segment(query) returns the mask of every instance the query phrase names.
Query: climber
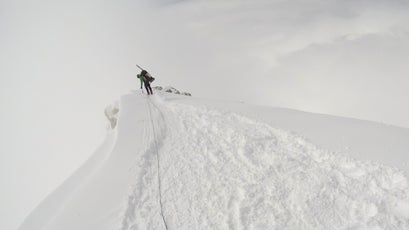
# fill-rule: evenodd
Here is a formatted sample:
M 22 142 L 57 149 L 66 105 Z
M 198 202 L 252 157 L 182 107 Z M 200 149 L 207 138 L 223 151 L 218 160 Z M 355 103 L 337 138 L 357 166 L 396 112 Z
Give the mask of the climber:
M 141 84 L 141 88 L 142 90 L 142 85 L 144 85 L 148 95 L 149 95 L 153 94 L 152 89 L 150 85 L 151 81 L 152 83 L 154 79 L 146 70 L 142 70 L 140 74 L 137 75 L 137 76 L 140 80 Z

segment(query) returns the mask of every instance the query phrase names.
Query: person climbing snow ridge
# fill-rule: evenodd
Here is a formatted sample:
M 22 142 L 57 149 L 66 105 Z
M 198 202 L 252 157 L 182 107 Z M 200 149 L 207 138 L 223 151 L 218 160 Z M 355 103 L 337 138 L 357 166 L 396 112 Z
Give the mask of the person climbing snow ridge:
M 152 83 L 154 79 L 146 70 L 142 70 L 140 74 L 137 75 L 137 76 L 140 80 L 141 84 L 140 88 L 142 89 L 142 85 L 144 85 L 148 95 L 149 95 L 153 94 L 152 89 L 150 85 L 151 81 Z

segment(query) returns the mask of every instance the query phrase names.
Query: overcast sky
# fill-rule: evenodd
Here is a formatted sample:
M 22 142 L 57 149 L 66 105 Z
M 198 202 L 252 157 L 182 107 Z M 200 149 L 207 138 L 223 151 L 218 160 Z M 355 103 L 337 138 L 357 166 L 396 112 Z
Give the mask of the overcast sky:
M 148 69 L 156 78 L 155 85 L 170 85 L 199 97 L 216 98 L 272 106 L 277 106 L 375 121 L 409 128 L 409 0 L 180 0 L 112 0 L 102 1 L 80 0 L 63 1 L 49 0 L 30 1 L 26 0 L 0 0 L 0 126 L 0 229 L 15 229 L 34 206 L 85 160 L 104 138 L 106 122 L 103 113 L 103 108 L 123 94 L 140 87 L 136 77 L 136 62 Z

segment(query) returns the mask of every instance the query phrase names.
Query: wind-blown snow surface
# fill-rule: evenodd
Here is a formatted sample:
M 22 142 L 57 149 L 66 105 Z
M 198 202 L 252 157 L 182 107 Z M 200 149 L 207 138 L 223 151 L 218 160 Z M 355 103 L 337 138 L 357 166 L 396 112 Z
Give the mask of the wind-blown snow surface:
M 237 108 L 230 110 L 228 102 L 222 110 L 216 102 L 211 106 L 193 98 L 162 93 L 149 97 L 135 93 L 120 97 L 118 118 L 114 112 L 115 106 L 110 107 L 113 112 L 105 111 L 111 122 L 117 119 L 116 126 L 107 134 L 107 139 L 96 153 L 70 178 L 43 202 L 24 222 L 20 229 L 164 229 L 166 224 L 169 229 L 361 229 L 409 229 L 409 187 L 407 174 L 397 168 L 368 161 L 355 160 L 346 154 L 327 151 L 292 132 L 274 127 L 269 122 L 239 113 Z M 258 107 L 247 106 L 250 113 Z M 396 149 L 405 149 L 405 143 Z M 385 130 L 396 128 L 384 126 Z M 383 143 L 372 143 L 379 146 Z

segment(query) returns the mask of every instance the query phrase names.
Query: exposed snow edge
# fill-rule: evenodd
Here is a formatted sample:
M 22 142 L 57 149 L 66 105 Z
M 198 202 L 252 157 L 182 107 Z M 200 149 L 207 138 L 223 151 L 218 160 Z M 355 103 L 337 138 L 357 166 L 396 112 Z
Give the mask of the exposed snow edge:
M 192 96 L 192 94 L 187 92 L 182 92 L 173 87 L 169 86 L 166 87 L 156 86 L 152 88 L 159 91 L 163 91 L 164 92 L 176 94 L 188 96 Z

